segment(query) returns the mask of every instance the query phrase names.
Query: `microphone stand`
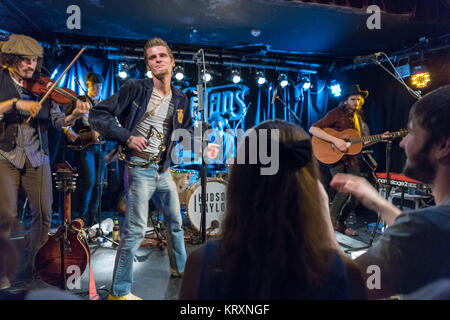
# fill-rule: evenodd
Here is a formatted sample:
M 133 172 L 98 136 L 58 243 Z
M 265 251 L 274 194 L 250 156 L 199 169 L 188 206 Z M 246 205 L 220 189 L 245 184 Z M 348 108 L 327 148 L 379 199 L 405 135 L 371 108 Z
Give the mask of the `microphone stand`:
M 397 70 L 390 60 L 390 59 L 384 52 L 380 52 L 380 55 L 384 55 L 384 56 L 390 65 L 392 66 L 393 70 L 395 70 L 395 74 L 393 73 L 381 63 L 378 59 L 378 54 L 373 60 L 373 62 L 379 66 L 401 84 L 403 85 L 412 96 L 418 100 L 422 99 L 421 98 L 421 92 L 419 91 L 415 91 L 408 86 L 404 81 L 400 74 L 399 74 Z
M 107 168 L 102 168 L 104 159 L 103 160 L 104 143 L 100 143 L 98 146 L 98 150 L 95 151 L 95 153 L 98 153 L 98 164 L 96 172 L 96 187 L 97 197 L 99 197 L 99 201 L 96 214 L 97 215 L 98 223 L 99 224 L 96 230 L 96 232 L 93 238 L 98 239 L 101 237 L 106 240 L 112 243 L 113 245 L 117 246 L 120 244 L 115 241 L 105 236 L 102 227 L 102 195 L 104 187 L 103 185 L 104 183 L 101 178 L 102 169 L 105 171 L 105 177 L 107 174 Z M 103 140 L 99 142 L 104 142 Z
M 200 172 L 201 188 L 201 216 L 200 223 L 201 239 L 201 243 L 204 243 L 206 240 L 206 186 L 207 168 L 204 157 L 204 151 L 207 147 L 207 138 L 205 135 L 207 125 L 206 121 L 207 117 L 205 109 L 204 92 L 203 87 L 205 83 L 205 79 L 202 76 L 201 67 L 204 66 L 204 59 L 203 48 L 198 52 L 203 54 L 197 54 L 193 57 L 196 61 L 198 72 L 197 95 L 198 93 L 198 112 L 200 115 L 201 141 L 202 141 L 201 146 L 200 154 L 201 158 L 201 168 Z
M 386 178 L 386 184 L 385 188 L 386 190 L 385 195 L 385 199 L 388 200 L 389 198 L 392 187 L 390 181 L 390 162 L 391 156 L 392 142 L 392 138 L 389 138 L 389 139 L 386 146 Z M 344 251 L 345 253 L 349 253 L 353 251 L 357 251 L 370 248 L 372 245 L 379 225 L 381 221 L 381 217 L 378 213 L 378 218 L 371 235 L 370 238 L 368 245 L 363 247 L 357 248 L 351 248 Z M 386 224 L 384 221 L 384 228 L 386 228 Z
M 284 102 L 277 94 L 275 98 L 281 102 L 285 109 L 289 111 L 292 116 L 297 120 L 299 125 L 301 126 L 301 121 L 298 117 Z

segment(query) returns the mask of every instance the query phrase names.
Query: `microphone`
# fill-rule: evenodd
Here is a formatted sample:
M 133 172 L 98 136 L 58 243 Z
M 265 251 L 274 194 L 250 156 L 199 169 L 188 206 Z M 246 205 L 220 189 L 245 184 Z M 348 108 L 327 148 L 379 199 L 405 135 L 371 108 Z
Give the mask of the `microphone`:
M 271 102 L 271 104 L 274 104 L 275 100 L 277 97 L 277 93 L 278 85 L 277 85 L 274 90 L 274 92 Z
M 377 59 L 382 53 L 381 52 L 377 52 L 372 54 L 364 56 L 358 56 L 354 58 L 353 63 L 356 64 L 360 64 L 370 62 Z

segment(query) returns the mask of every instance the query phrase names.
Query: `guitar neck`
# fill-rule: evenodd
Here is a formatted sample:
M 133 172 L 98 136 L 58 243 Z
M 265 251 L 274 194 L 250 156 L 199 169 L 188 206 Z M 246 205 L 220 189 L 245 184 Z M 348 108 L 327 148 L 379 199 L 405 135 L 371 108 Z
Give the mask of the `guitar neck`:
M 69 192 L 65 192 L 64 211 L 64 218 L 66 223 L 70 223 L 71 219 L 71 193 Z
M 378 142 L 382 140 L 383 139 L 382 134 L 376 134 L 378 135 L 373 135 L 361 137 L 359 138 L 351 139 L 351 142 L 352 144 L 357 143 L 376 142 Z M 402 130 L 395 132 L 391 133 L 391 137 L 394 138 L 405 135 L 406 130 Z

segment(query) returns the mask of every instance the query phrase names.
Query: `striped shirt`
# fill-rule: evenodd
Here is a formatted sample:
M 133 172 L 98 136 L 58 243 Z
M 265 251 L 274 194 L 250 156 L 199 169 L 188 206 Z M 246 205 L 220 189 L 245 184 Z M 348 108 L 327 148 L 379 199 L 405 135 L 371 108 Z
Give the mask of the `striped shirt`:
M 172 95 L 171 91 L 165 98 L 161 96 L 155 88 L 147 106 L 147 110 L 142 120 L 138 123 L 132 133 L 139 136 L 147 137 L 149 130 L 152 129 L 153 133 L 148 141 L 149 145 L 143 151 L 152 155 L 159 155 L 161 151 L 157 148 L 161 145 L 165 145 L 167 135 L 171 122 L 174 110 L 172 99 Z M 162 137 L 157 133 L 163 133 Z

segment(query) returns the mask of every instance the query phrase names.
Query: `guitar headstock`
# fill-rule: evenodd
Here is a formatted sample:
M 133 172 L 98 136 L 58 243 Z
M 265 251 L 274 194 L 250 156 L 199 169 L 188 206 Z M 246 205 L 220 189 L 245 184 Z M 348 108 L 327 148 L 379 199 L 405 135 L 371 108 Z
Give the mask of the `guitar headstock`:
M 52 175 L 54 176 L 56 187 L 56 189 L 61 190 L 65 192 L 71 192 L 75 191 L 76 187 L 76 178 L 78 175 L 75 169 L 71 167 L 67 160 L 66 163 L 58 163 L 55 165 L 56 171 Z
M 402 129 L 398 131 L 393 133 L 395 137 L 403 137 L 407 135 L 408 133 L 408 129 Z

